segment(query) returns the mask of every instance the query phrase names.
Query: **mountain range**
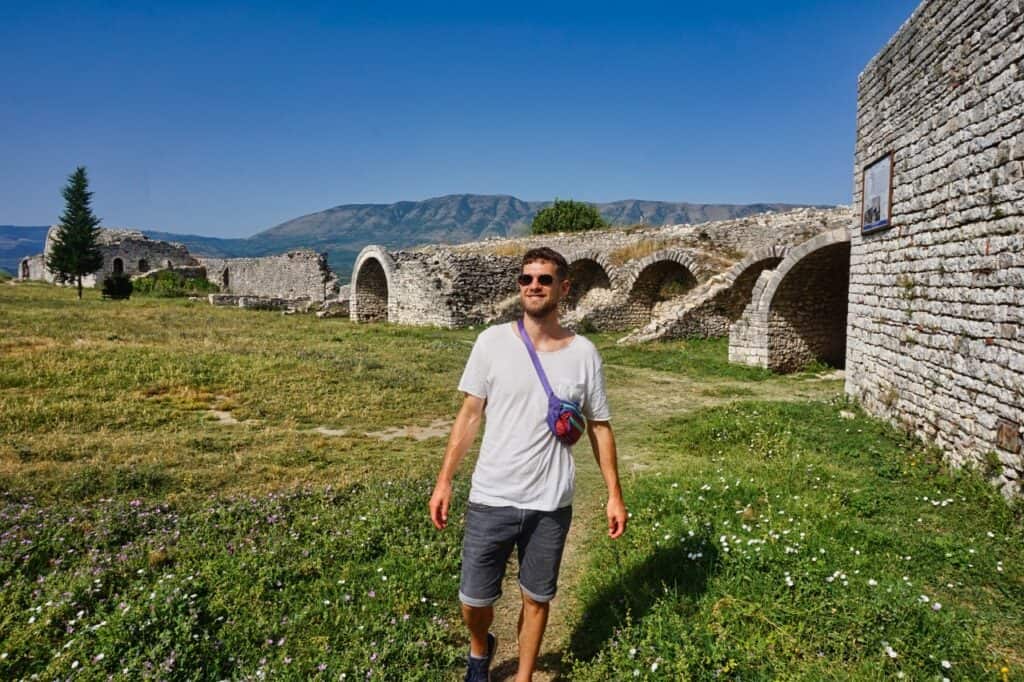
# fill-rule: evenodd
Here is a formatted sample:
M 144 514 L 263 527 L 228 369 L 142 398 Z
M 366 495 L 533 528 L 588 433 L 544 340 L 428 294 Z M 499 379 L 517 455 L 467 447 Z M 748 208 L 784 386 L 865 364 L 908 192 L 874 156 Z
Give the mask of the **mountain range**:
M 535 214 L 553 202 L 525 201 L 506 195 L 457 194 L 417 201 L 404 201 L 391 204 L 345 204 L 292 219 L 247 238 L 229 239 L 143 230 L 151 238 L 183 243 L 195 255 L 234 257 L 271 255 L 299 248 L 308 248 L 327 253 L 330 265 L 343 281 L 349 278 L 356 255 L 366 244 L 377 243 L 393 249 L 431 243 L 459 243 L 493 237 L 525 235 Z M 739 218 L 758 213 L 789 210 L 802 205 L 771 203 L 741 205 L 629 200 L 594 204 L 606 220 L 612 225 L 628 225 L 643 222 L 651 225 L 693 223 Z M 0 267 L 14 273 L 21 257 L 41 252 L 46 228 L 15 228 L 0 225 Z M 19 238 L 18 230 L 26 231 Z

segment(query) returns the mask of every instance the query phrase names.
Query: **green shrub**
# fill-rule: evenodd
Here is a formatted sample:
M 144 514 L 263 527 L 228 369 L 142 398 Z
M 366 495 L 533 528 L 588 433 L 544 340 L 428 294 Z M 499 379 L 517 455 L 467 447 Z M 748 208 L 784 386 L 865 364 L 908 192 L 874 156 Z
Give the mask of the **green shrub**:
M 161 272 L 152 277 L 139 278 L 135 282 L 135 292 L 141 295 L 160 297 L 178 297 L 219 292 L 219 288 L 205 278 L 188 278 L 181 274 L 170 270 Z
M 591 204 L 569 200 L 561 201 L 556 198 L 553 205 L 539 211 L 532 221 L 531 230 L 533 234 L 542 234 L 558 232 L 576 232 L 604 228 L 608 225 L 603 219 L 597 209 Z
M 133 284 L 129 276 L 121 274 L 107 276 L 102 283 L 102 293 L 103 297 L 117 300 L 122 299 L 128 299 L 131 295 L 133 291 Z
M 0 268 L 0 282 L 4 282 L 9 280 L 13 278 L 11 274 L 4 270 Z

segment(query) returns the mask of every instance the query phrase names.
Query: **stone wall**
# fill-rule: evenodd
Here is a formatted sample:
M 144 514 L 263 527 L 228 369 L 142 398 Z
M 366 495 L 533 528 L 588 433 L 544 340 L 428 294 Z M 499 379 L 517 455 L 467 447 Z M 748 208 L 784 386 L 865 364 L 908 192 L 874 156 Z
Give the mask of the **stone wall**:
M 48 273 L 45 263 L 45 258 L 43 254 L 36 255 L 24 258 L 20 261 L 17 276 L 21 280 L 46 280 Z
M 849 261 L 849 232 L 845 227 L 819 235 L 790 250 L 774 269 L 762 268 L 751 292 L 751 302 L 730 329 L 729 361 L 764 367 L 783 372 L 794 371 L 814 361 L 821 361 L 839 367 L 843 366 L 845 356 Z
M 652 322 L 624 338 L 623 342 L 632 343 L 671 338 L 716 338 L 728 336 L 730 328 L 741 316 L 747 305 L 752 301 L 754 286 L 762 272 L 774 269 L 782 260 L 788 250 L 786 246 L 773 246 L 756 249 L 727 271 L 713 277 L 687 295 L 669 304 Z
M 337 296 L 338 286 L 336 277 L 328 267 L 326 255 L 306 250 L 299 250 L 280 255 L 251 258 L 234 258 L 226 259 L 203 257 L 197 259 L 206 269 L 208 280 L 220 287 L 221 293 L 243 296 L 289 299 L 307 299 L 313 301 L 323 301 Z
M 854 206 L 862 201 L 861 173 L 866 166 L 889 152 L 893 155 L 893 199 L 890 229 L 862 235 L 857 221 L 852 234 L 846 390 L 868 409 L 941 446 L 954 463 L 981 465 L 1008 496 L 1021 493 L 1024 470 L 1021 451 L 1021 427 L 1024 423 L 1024 143 L 1024 4 L 1017 0 L 927 0 L 859 76 Z
M 673 312 L 676 301 L 750 252 L 789 246 L 828 227 L 849 223 L 851 213 L 848 208 L 799 210 L 707 224 L 609 230 L 478 242 L 453 246 L 436 245 L 388 253 L 382 246 L 370 245 L 361 252 L 353 269 L 351 316 L 355 320 L 458 327 L 510 319 L 519 313 L 515 280 L 522 253 L 535 246 L 551 246 L 567 257 L 573 288 L 564 305 L 566 323 L 605 330 L 625 330 L 639 327 Z M 734 298 L 706 310 L 719 316 L 727 308 L 741 309 L 748 292 L 737 289 Z M 724 334 L 723 317 L 715 324 L 704 325 L 709 334 L 713 328 Z
M 119 272 L 133 277 L 155 269 L 169 267 L 182 267 L 195 266 L 197 262 L 182 244 L 150 239 L 139 231 L 108 228 L 102 228 L 97 239 L 99 249 L 103 257 L 103 265 L 99 271 L 83 277 L 83 286 L 94 286 L 108 275 Z M 54 239 L 59 227 L 55 225 L 50 227 L 46 235 L 43 254 L 23 259 L 19 277 L 23 275 L 23 268 L 27 265 L 29 269 L 29 278 L 54 283 L 56 278 L 45 265 L 45 260 L 51 252 Z

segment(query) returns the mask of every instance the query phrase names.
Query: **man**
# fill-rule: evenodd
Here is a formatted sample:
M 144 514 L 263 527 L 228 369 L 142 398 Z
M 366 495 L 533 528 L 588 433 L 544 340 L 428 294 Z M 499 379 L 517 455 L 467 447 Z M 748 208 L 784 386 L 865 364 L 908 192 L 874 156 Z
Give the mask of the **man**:
M 489 632 L 495 601 L 500 597 L 506 562 L 514 546 L 518 551 L 522 604 L 518 626 L 519 664 L 516 681 L 525 682 L 532 678 L 557 581 L 562 554 L 571 519 L 575 468 L 570 449 L 553 435 L 546 422 L 548 398 L 515 323 L 492 326 L 477 337 L 458 387 L 466 396 L 454 423 L 429 508 L 433 524 L 440 530 L 447 525 L 454 472 L 475 439 L 482 417 L 486 414 L 485 431 L 473 477 L 466 516 L 460 595 L 463 619 L 471 635 L 466 681 L 487 680 L 497 641 Z M 526 252 L 518 280 L 525 327 L 556 396 L 579 403 L 587 420 L 587 435 L 608 490 L 607 515 L 609 537 L 618 538 L 625 532 L 627 516 L 618 479 L 616 447 L 605 393 L 600 355 L 590 341 L 561 327 L 557 308 L 570 289 L 565 258 L 550 248 L 540 248 Z

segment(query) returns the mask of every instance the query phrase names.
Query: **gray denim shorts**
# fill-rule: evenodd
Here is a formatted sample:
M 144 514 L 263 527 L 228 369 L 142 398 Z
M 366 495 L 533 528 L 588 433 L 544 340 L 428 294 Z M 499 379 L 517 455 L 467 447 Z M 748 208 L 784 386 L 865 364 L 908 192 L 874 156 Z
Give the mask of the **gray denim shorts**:
M 559 570 L 566 538 L 572 518 L 572 506 L 552 511 L 527 510 L 514 507 L 495 507 L 469 502 L 466 513 L 459 600 L 470 606 L 489 606 L 499 599 L 507 562 L 514 546 L 518 551 L 520 587 L 527 596 L 538 602 L 549 602 L 555 595 Z

